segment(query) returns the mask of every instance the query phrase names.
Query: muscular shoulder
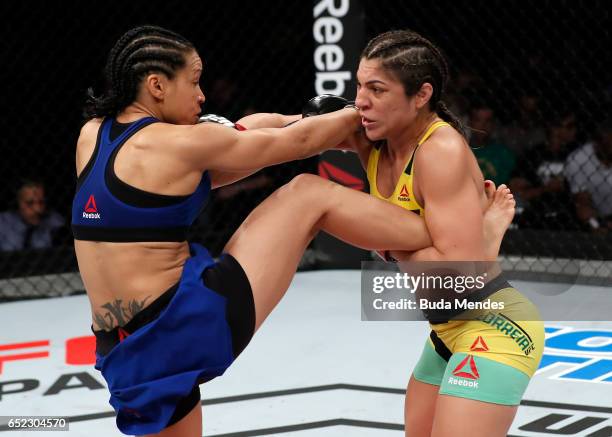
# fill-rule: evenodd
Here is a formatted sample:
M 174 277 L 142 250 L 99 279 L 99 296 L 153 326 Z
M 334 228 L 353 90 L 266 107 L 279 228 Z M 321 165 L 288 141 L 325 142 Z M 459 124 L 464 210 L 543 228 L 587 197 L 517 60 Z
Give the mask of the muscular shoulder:
M 88 121 L 82 126 L 80 131 L 78 143 L 80 145 L 88 142 L 93 139 L 94 144 L 98 133 L 99 128 L 102 122 L 102 118 L 96 118 Z
M 238 131 L 219 124 L 211 123 L 204 123 L 193 125 L 176 125 L 164 123 L 156 123 L 141 131 L 142 135 L 134 139 L 132 145 L 137 148 L 141 149 L 174 162 L 179 161 L 190 170 L 206 170 L 206 158 L 217 151 L 222 151 L 224 147 L 232 144 Z
M 472 153 L 463 136 L 450 126 L 444 126 L 437 129 L 427 141 L 421 145 L 417 151 L 415 158 L 415 164 L 419 168 L 424 168 L 429 171 L 440 169 L 445 171 L 463 163 Z
M 77 174 L 79 174 L 89 160 L 93 153 L 95 146 L 99 129 L 103 119 L 97 118 L 87 121 L 82 127 L 77 141 L 76 154 L 76 164 Z

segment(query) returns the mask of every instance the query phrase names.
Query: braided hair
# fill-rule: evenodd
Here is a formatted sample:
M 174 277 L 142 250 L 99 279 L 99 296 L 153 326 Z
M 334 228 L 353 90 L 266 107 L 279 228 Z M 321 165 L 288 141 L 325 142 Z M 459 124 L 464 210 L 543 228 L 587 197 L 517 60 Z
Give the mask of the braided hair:
M 362 53 L 361 58 L 366 60 L 381 59 L 381 65 L 387 70 L 392 72 L 404 86 L 405 92 L 408 97 L 414 96 L 425 82 L 432 84 L 433 92 L 429 102 L 430 110 L 436 112 L 438 116 L 449 123 L 461 134 L 466 137 L 465 130 L 459 118 L 450 111 L 442 99 L 449 79 L 449 68 L 445 58 L 438 47 L 416 32 L 408 30 L 397 30 L 383 33 L 370 40 Z
M 185 66 L 185 55 L 195 49 L 192 43 L 180 35 L 160 27 L 147 25 L 134 28 L 126 32 L 116 43 L 110 52 L 104 69 L 105 87 L 103 94 L 99 96 L 94 96 L 93 89 L 88 89 L 84 113 L 86 119 L 109 116 L 115 116 L 133 102 L 137 95 L 140 83 L 145 76 L 153 71 L 165 74 L 169 79 L 173 78 L 175 72 Z

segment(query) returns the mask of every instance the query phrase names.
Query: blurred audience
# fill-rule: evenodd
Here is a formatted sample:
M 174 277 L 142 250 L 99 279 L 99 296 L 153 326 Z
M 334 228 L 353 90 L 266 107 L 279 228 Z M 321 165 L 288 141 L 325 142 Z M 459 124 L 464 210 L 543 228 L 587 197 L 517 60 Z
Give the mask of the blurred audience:
M 532 148 L 525 149 L 518 160 L 510 185 L 519 206 L 516 212 L 521 212 L 517 221 L 520 227 L 529 228 L 557 230 L 576 229 L 574 210 L 564 175 L 565 162 L 570 152 L 576 148 L 576 139 L 577 125 L 575 114 L 567 109 L 549 115 L 546 121 L 546 140 Z
M 484 89 L 484 80 L 468 68 L 461 68 L 453 78 L 445 97 L 445 101 L 450 110 L 459 118 L 461 122 L 465 125 L 469 122 L 469 113 L 472 101 L 478 93 L 478 90 Z
M 607 233 L 612 231 L 612 118 L 608 118 L 598 124 L 594 132 L 592 141 L 588 142 L 570 154 L 566 161 L 564 172 L 573 197 L 577 217 L 586 228 L 598 233 Z
M 518 97 L 517 108 L 516 113 L 512 121 L 504 126 L 500 130 L 500 141 L 517 154 L 520 154 L 526 150 L 536 145 L 543 143 L 546 135 L 540 107 L 540 98 L 536 93 L 523 89 L 522 93 Z
M 17 206 L 16 210 L 11 210 L 0 213 L 0 251 L 14 251 L 32 249 L 42 249 L 52 247 L 55 242 L 54 238 L 65 225 L 65 220 L 57 212 L 47 210 L 44 187 L 41 182 L 32 180 L 25 180 L 19 186 L 16 193 L 16 200 Z
M 516 159 L 514 152 L 496 138 L 496 125 L 497 123 L 494 110 L 491 105 L 483 101 L 476 101 L 470 109 L 468 125 L 470 130 L 469 142 L 478 161 L 480 167 L 486 179 L 491 179 L 498 185 L 509 182 L 510 177 L 515 165 Z

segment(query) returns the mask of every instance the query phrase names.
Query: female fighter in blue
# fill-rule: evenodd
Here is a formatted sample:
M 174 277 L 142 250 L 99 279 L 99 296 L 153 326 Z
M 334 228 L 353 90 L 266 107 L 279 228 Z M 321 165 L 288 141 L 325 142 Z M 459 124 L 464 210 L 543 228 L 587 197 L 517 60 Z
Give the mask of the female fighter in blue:
M 354 138 L 362 120 L 355 107 L 304 119 L 285 127 L 301 116 L 253 115 L 241 121 L 245 128 L 263 128 L 240 131 L 215 123 L 197 123 L 204 96 L 199 84 L 204 64 L 192 44 L 180 35 L 158 27 L 145 26 L 132 29 L 119 39 L 109 54 L 105 71 L 107 86 L 102 96 L 92 97 L 86 109 L 88 120 L 81 129 L 76 151 L 77 191 L 73 201 L 72 222 L 78 264 L 91 306 L 93 329 L 97 339 L 97 366 L 107 382 L 119 429 L 127 434 L 202 436 L 199 384 L 222 374 L 242 350 L 287 290 L 305 248 L 320 229 L 365 249 L 418 250 L 432 244 L 423 219 L 402 208 L 309 174 L 298 176 L 259 205 L 230 239 L 217 263 L 202 246 L 186 242 L 187 231 L 209 197 L 210 190 L 239 179 L 263 167 L 310 156 Z

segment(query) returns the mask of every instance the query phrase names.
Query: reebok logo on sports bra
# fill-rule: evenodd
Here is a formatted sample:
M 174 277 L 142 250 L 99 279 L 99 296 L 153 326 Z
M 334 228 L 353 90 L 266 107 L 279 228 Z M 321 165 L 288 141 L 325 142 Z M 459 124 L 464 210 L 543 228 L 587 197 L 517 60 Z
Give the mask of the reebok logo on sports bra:
M 403 184 L 401 191 L 398 197 L 398 201 L 402 201 L 409 202 L 410 200 L 410 198 L 408 190 L 406 184 Z
M 90 195 L 88 200 L 85 206 L 84 210 L 82 214 L 83 218 L 92 219 L 101 219 L 100 213 L 98 211 L 94 195 Z

